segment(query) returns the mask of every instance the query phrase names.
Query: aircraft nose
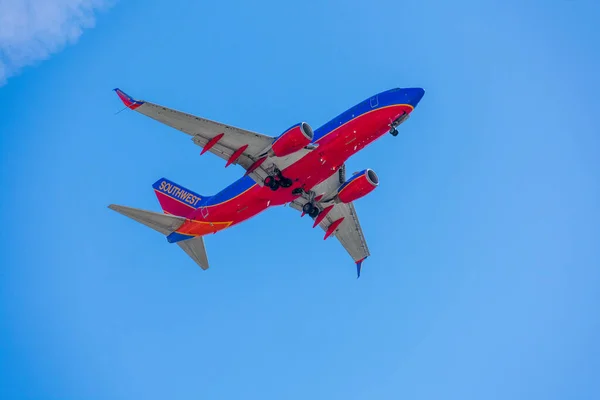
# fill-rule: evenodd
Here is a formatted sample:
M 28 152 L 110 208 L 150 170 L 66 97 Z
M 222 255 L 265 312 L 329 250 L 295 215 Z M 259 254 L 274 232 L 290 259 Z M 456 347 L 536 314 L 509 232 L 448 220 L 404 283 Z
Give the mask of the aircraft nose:
M 416 107 L 424 95 L 425 91 L 421 88 L 406 88 L 408 89 L 404 89 L 407 97 L 408 103 L 414 107 Z

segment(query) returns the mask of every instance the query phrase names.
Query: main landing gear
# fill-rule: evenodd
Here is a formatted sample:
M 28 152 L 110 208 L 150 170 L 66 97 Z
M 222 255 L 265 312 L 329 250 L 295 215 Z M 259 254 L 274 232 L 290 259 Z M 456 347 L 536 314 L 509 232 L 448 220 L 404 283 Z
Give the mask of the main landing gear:
M 311 202 L 307 202 L 303 207 L 303 212 L 311 217 L 311 218 L 315 218 L 319 215 L 320 211 L 318 207 L 316 206 Z
M 274 175 L 267 176 L 264 181 L 265 186 L 269 187 L 271 190 L 276 191 L 280 187 L 287 188 L 291 187 L 293 183 L 292 179 L 284 177 L 279 169 L 276 168 L 274 171 Z
M 306 192 L 302 187 L 300 187 L 293 190 L 292 193 L 294 195 L 301 195 L 304 193 L 308 194 L 309 201 L 303 205 L 303 212 L 308 215 L 312 218 L 316 218 L 320 214 L 321 210 L 315 205 L 314 200 L 316 195 L 315 192 L 311 191 Z
M 271 190 L 275 191 L 279 189 L 279 187 L 288 188 L 293 185 L 293 180 L 289 178 L 284 177 L 279 169 L 275 168 L 272 175 L 267 176 L 264 181 L 265 186 L 269 187 Z M 312 191 L 305 191 L 301 186 L 292 190 L 292 195 L 297 196 L 306 193 L 308 196 L 309 200 L 303 207 L 303 212 L 312 218 L 316 218 L 320 214 L 321 210 L 315 205 L 314 201 L 316 194 Z

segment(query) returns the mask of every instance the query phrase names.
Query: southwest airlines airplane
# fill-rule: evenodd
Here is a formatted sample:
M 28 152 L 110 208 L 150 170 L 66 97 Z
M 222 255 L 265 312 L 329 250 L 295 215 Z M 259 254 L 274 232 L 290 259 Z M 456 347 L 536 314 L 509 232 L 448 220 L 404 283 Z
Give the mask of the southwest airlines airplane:
M 307 215 L 313 220 L 313 227 L 320 226 L 325 232 L 324 239 L 335 236 L 356 263 L 359 278 L 363 261 L 370 255 L 353 202 L 371 192 L 380 183 L 373 169 L 366 169 L 347 178 L 345 163 L 350 157 L 387 133 L 396 136 L 398 126 L 406 120 L 424 95 L 422 88 L 396 88 L 372 96 L 339 115 L 314 131 L 306 122 L 295 124 L 277 137 L 256 133 L 178 111 L 153 103 L 134 99 L 119 89 L 114 89 L 126 107 L 190 135 L 193 142 L 202 148 L 201 153 L 210 152 L 225 160 L 225 167 L 236 163 L 245 169 L 244 176 L 213 196 L 201 195 L 162 177 L 153 186 L 163 213 L 110 204 L 109 208 L 135 220 L 163 234 L 170 243 L 176 243 L 205 271 L 209 266 L 203 236 L 215 233 L 249 219 L 270 207 L 288 204 L 302 216 Z

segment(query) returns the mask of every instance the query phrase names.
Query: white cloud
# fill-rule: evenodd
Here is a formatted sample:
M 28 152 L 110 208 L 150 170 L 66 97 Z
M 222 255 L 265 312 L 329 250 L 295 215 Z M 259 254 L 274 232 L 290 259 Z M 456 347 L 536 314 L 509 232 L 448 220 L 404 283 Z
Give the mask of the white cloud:
M 93 13 L 111 4 L 113 0 L 0 0 L 0 86 L 6 83 L 6 79 L 16 74 L 24 67 L 45 59 L 64 48 L 66 45 L 75 43 L 85 29 L 93 27 L 95 22 Z

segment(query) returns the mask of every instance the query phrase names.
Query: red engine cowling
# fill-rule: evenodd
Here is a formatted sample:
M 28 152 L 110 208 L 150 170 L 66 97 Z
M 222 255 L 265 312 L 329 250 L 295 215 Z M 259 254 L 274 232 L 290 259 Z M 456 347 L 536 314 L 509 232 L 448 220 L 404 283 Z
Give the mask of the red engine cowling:
M 278 137 L 272 145 L 270 154 L 279 157 L 283 157 L 293 153 L 301 149 L 310 144 L 313 139 L 314 135 L 312 128 L 307 123 L 303 122 L 292 127 Z
M 372 169 L 368 169 L 356 174 L 348 180 L 338 189 L 337 200 L 344 203 L 349 203 L 362 197 L 369 193 L 377 187 L 379 183 L 378 177 Z

